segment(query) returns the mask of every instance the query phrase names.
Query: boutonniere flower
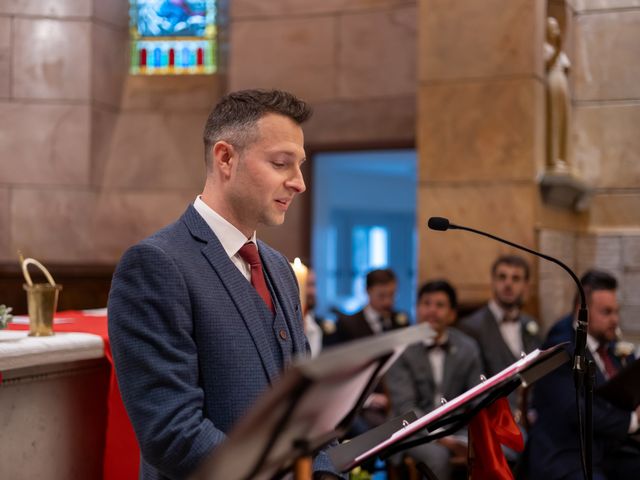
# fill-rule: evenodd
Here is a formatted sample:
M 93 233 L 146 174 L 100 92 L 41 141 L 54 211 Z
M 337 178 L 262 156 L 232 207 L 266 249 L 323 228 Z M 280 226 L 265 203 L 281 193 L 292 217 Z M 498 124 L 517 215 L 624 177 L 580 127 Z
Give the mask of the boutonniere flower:
M 535 321 L 531 320 L 525 326 L 525 328 L 528 334 L 532 335 L 536 335 L 539 331 L 539 327 L 537 323 Z
M 615 355 L 622 358 L 627 357 L 634 353 L 636 347 L 632 343 L 624 341 L 619 341 L 615 343 L 614 352 Z
M 12 309 L 11 307 L 7 307 L 3 304 L 0 304 L 0 329 L 5 329 L 10 321 L 11 323 L 12 317 L 11 313 Z
M 396 323 L 399 325 L 403 326 L 408 324 L 408 317 L 405 313 L 401 312 L 396 314 Z

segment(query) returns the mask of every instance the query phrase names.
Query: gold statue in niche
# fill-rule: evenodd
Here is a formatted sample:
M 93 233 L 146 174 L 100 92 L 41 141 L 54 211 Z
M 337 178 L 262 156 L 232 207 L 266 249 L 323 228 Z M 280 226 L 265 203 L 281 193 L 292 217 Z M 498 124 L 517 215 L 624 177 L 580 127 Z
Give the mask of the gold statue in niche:
M 569 94 L 568 73 L 571 65 L 567 56 L 562 50 L 562 39 L 561 32 L 557 19 L 548 16 L 546 26 L 546 41 L 544 47 L 544 55 L 546 71 L 546 105 L 547 165 L 551 173 L 570 174 L 570 133 L 569 126 L 571 108 Z

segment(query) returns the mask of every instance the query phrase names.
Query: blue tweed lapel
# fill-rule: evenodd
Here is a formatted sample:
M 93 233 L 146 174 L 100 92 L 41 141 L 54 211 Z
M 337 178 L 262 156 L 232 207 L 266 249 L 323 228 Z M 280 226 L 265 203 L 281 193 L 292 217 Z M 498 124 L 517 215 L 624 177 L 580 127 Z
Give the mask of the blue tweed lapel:
M 279 375 L 277 364 L 273 356 L 273 352 L 267 340 L 268 334 L 266 326 L 271 323 L 261 317 L 253 302 L 246 296 L 250 291 L 251 286 L 229 258 L 218 239 L 191 204 L 182 218 L 193 236 L 206 243 L 202 249 L 202 253 L 214 269 L 238 310 L 253 340 L 270 382 L 274 381 Z

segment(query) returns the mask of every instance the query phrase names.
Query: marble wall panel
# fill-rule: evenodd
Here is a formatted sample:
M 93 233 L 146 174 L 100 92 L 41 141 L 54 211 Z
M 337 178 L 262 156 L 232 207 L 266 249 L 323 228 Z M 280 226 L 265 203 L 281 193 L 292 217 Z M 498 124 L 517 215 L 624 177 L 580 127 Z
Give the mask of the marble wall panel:
M 531 226 L 534 222 L 534 211 L 535 185 L 503 184 L 488 183 L 463 186 L 420 185 L 418 192 L 418 224 L 423 225 L 430 216 L 443 216 L 455 223 L 486 230 L 527 246 L 536 247 L 536 236 Z M 491 264 L 498 255 L 516 252 L 506 245 L 465 232 L 457 231 L 439 232 L 420 227 L 419 232 L 419 281 L 429 278 L 442 277 L 448 278 L 461 292 L 461 302 L 484 302 L 489 291 Z M 535 286 L 535 267 L 532 282 Z M 534 262 L 527 258 L 534 268 Z M 477 298 L 470 297 L 477 294 Z
M 616 100 L 640 98 L 640 47 L 640 9 L 633 11 L 624 11 L 578 16 L 575 24 L 576 30 L 576 52 L 573 71 L 575 91 L 574 98 L 578 100 Z
M 103 24 L 93 24 L 91 31 L 92 44 L 91 59 L 91 85 L 93 101 L 119 108 L 126 79 L 128 75 L 129 61 L 128 41 L 127 30 L 119 30 Z
M 543 127 L 544 105 L 544 93 L 542 83 L 532 77 L 489 81 L 424 84 L 420 91 L 420 119 L 419 142 L 422 158 L 420 176 L 421 181 L 494 180 L 518 179 L 527 180 L 534 178 L 537 170 L 536 166 L 544 163 L 544 134 Z
M 16 189 L 12 191 L 11 210 L 11 250 L 21 249 L 25 255 L 37 257 L 40 261 L 66 263 L 115 263 L 127 247 L 176 219 L 195 197 L 195 193 L 182 191 L 108 192 L 102 193 L 84 190 Z
M 640 317 L 640 306 L 636 305 L 622 305 L 620 313 L 620 327 L 623 333 L 623 339 L 634 342 L 637 347 L 640 342 L 640 322 L 637 321 Z
M 288 90 L 308 101 L 319 101 L 336 97 L 336 20 L 328 17 L 313 17 L 310 18 L 276 19 L 268 21 L 237 21 L 232 25 L 230 39 L 230 55 L 231 61 L 229 67 L 229 90 L 248 88 L 279 88 Z
M 594 268 L 608 271 L 621 281 L 623 273 L 622 256 L 622 241 L 620 236 L 616 235 L 583 235 L 578 238 L 576 245 L 576 265 L 577 275 L 580 276 L 588 270 Z
M 544 14 L 546 2 L 542 0 L 514 0 L 507 2 L 500 0 L 486 0 L 482 2 L 463 0 L 425 0 L 421 3 L 419 22 L 420 26 L 419 45 L 419 80 L 424 81 L 483 77 L 499 75 L 543 75 L 542 47 L 544 39 Z
M 619 288 L 621 295 L 622 304 L 626 306 L 636 306 L 640 307 L 640 271 L 635 272 L 626 272 L 620 280 Z M 640 317 L 634 319 L 640 328 Z
M 29 52 L 29 54 L 13 54 L 12 80 L 13 96 L 19 98 L 81 100 L 90 100 L 91 28 L 89 21 L 66 21 L 47 19 L 28 19 L 16 18 L 13 22 L 13 52 Z
M 89 178 L 89 151 L 90 115 L 88 106 L 25 104 L 14 102 L 0 103 L 0 177 L 3 183 L 14 184 L 63 185 L 87 185 Z
M 620 105 L 615 105 L 579 106 L 574 109 L 574 119 L 575 123 L 574 132 L 574 155 L 575 163 L 583 178 L 597 188 L 637 188 L 640 184 L 640 137 L 637 132 L 640 124 L 640 104 L 628 104 Z
M 381 96 L 395 96 L 411 94 L 415 95 L 417 80 L 416 74 L 417 48 L 417 9 L 413 6 L 408 7 L 341 16 L 339 23 L 339 74 L 338 93 L 340 97 L 352 99 Z
M 10 224 L 10 191 L 8 188 L 0 187 L 0 261 L 8 261 L 16 258 L 15 253 L 10 252 L 10 229 L 8 228 Z
M 93 0 L 93 17 L 98 20 L 109 23 L 109 24 L 126 29 L 129 24 L 129 0 Z
M 640 0 L 573 0 L 575 4 L 575 9 L 579 12 L 586 10 L 600 10 L 624 8 L 640 7 Z
M 191 76 L 127 76 L 122 94 L 121 106 L 122 110 L 185 111 L 209 111 L 224 93 L 225 84 L 224 79 L 221 75 L 195 75 Z
M 575 284 L 569 275 L 558 266 L 543 259 L 537 260 L 539 274 L 538 295 L 540 301 L 539 316 L 541 323 L 546 330 L 571 309 L 575 290 Z M 565 231 L 544 229 L 538 233 L 539 251 L 559 259 L 573 269 L 575 268 L 575 246 L 577 238 L 575 233 Z
M 625 271 L 640 271 L 640 233 L 636 234 L 627 234 L 622 237 L 622 260 Z M 640 300 L 640 287 L 638 290 L 638 297 Z
M 101 172 L 102 178 L 95 178 L 96 183 L 109 188 L 154 189 L 201 189 L 204 182 L 205 169 L 204 165 L 202 132 L 207 113 L 199 112 L 190 113 L 134 112 L 123 112 L 118 117 L 110 142 L 106 139 L 108 154 L 103 165 L 96 166 L 96 171 Z
M 91 0 L 0 0 L 0 14 L 39 16 L 56 17 L 84 17 L 88 18 L 92 12 L 92 4 Z M 117 0 L 102 0 L 108 2 L 119 1 Z
M 8 98 L 11 93 L 11 55 L 12 57 L 11 41 L 12 21 L 10 18 L 0 17 L 0 98 Z
M 374 99 L 355 101 L 342 101 L 311 103 L 315 113 L 304 127 L 306 144 L 316 148 L 324 145 L 357 144 L 395 144 L 412 145 L 415 141 L 416 117 L 416 102 L 414 96 L 392 98 Z
M 637 228 L 640 223 L 640 195 L 631 191 L 632 192 L 614 193 L 603 193 L 595 195 L 592 201 L 592 205 L 590 211 L 590 226 L 595 229 L 600 228 Z
M 278 17 L 292 15 L 341 14 L 347 12 L 380 9 L 386 9 L 411 5 L 416 5 L 417 0 L 324 0 L 319 2 L 312 0 L 272 0 L 268 1 L 258 0 L 235 0 L 230 3 L 232 18 Z

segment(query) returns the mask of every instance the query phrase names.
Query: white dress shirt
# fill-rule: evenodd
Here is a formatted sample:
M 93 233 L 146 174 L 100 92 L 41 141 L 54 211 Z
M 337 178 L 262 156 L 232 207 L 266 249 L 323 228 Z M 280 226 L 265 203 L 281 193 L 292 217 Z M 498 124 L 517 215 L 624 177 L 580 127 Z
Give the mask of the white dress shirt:
M 492 298 L 488 303 L 489 308 L 496 320 L 502 336 L 505 342 L 515 357 L 519 359 L 524 349 L 522 339 L 521 324 L 519 320 L 504 322 L 505 312 Z
M 250 281 L 251 277 L 251 270 L 248 264 L 238 253 L 241 247 L 249 241 L 253 242 L 258 249 L 255 230 L 250 238 L 246 238 L 242 232 L 216 212 L 202 200 L 199 194 L 192 205 L 205 221 L 219 240 L 230 259 L 243 275 Z

